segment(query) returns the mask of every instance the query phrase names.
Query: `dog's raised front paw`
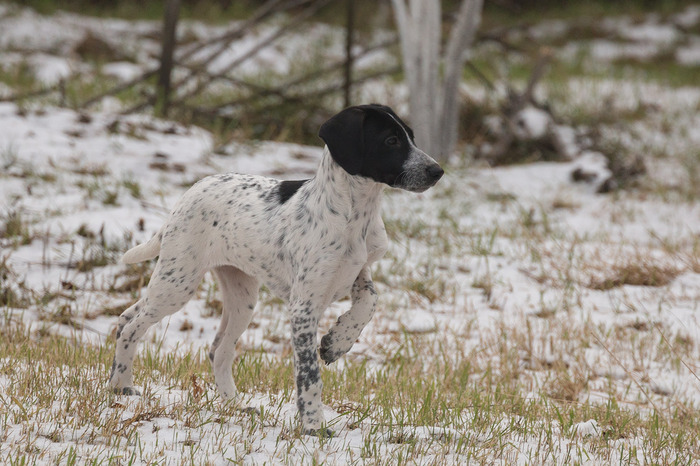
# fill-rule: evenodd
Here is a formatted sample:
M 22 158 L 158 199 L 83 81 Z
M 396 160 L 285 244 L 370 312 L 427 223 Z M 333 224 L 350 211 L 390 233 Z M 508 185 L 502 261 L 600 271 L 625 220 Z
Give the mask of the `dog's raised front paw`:
M 332 363 L 338 360 L 344 353 L 333 349 L 332 338 L 330 333 L 322 337 L 319 349 L 320 357 L 327 365 Z

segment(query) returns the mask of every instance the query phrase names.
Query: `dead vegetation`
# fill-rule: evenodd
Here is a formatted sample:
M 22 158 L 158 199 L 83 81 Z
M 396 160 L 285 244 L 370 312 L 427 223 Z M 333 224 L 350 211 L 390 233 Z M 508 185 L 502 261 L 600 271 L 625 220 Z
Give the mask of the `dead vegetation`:
M 674 265 L 670 265 L 648 259 L 636 258 L 620 264 L 614 264 L 602 271 L 602 277 L 591 279 L 587 286 L 592 289 L 599 290 L 608 290 L 626 285 L 635 286 L 661 287 L 669 284 L 684 270 Z

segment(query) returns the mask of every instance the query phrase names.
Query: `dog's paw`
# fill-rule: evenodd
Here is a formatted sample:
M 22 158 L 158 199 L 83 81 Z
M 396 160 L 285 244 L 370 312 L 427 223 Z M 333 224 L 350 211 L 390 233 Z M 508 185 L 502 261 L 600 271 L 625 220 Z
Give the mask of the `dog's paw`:
M 315 436 L 322 439 L 328 439 L 332 438 L 336 435 L 334 430 L 324 427 L 317 429 L 305 429 L 304 432 L 305 435 Z
M 120 395 L 133 396 L 139 396 L 141 395 L 140 391 L 133 387 L 118 387 L 113 389 L 114 394 Z
M 328 365 L 338 360 L 344 353 L 335 349 L 333 346 L 331 334 L 329 333 L 322 337 L 319 349 L 320 356 L 324 363 Z

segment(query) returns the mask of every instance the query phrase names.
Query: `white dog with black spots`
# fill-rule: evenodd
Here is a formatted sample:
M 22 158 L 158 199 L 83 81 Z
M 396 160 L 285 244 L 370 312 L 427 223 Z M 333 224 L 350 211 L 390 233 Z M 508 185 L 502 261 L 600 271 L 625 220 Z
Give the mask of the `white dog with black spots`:
M 436 184 L 444 172 L 432 158 L 416 147 L 412 131 L 389 107 L 373 104 L 346 108 L 322 125 L 319 134 L 326 144 L 318 172 L 310 180 L 288 181 L 232 173 L 210 176 L 198 182 L 184 194 L 159 232 L 151 240 L 128 251 L 121 260 L 125 263 L 134 263 L 160 256 L 144 296 L 120 316 L 110 384 L 118 394 L 139 394 L 133 387 L 132 366 L 137 343 L 151 326 L 182 308 L 195 292 L 206 271 L 214 270 L 224 297 L 222 321 L 209 353 L 218 391 L 224 399 L 235 399 L 237 391 L 232 375 L 237 340 L 250 323 L 260 285 L 264 284 L 289 305 L 299 417 L 305 433 L 328 437 L 334 433 L 325 427 L 321 401 L 322 384 L 317 353 L 317 334 L 319 318 L 332 301 L 351 295 L 352 305 L 320 341 L 320 357 L 327 364 L 335 361 L 350 349 L 375 312 L 377 297 L 369 267 L 383 256 L 387 248 L 387 238 L 380 212 L 381 195 L 386 185 L 419 193 Z

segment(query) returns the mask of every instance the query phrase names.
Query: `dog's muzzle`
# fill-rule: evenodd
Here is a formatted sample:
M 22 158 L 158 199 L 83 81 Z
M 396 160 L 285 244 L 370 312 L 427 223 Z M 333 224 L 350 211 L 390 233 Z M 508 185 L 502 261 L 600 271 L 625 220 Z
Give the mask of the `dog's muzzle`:
M 411 191 L 417 192 L 421 192 L 425 191 L 436 184 L 441 178 L 444 174 L 444 170 L 436 163 L 429 166 L 425 169 L 424 184 L 416 189 L 411 189 Z
M 415 149 L 404 166 L 404 171 L 400 177 L 396 180 L 395 187 L 414 192 L 423 192 L 436 184 L 444 174 L 444 171 L 436 161 L 422 151 Z

